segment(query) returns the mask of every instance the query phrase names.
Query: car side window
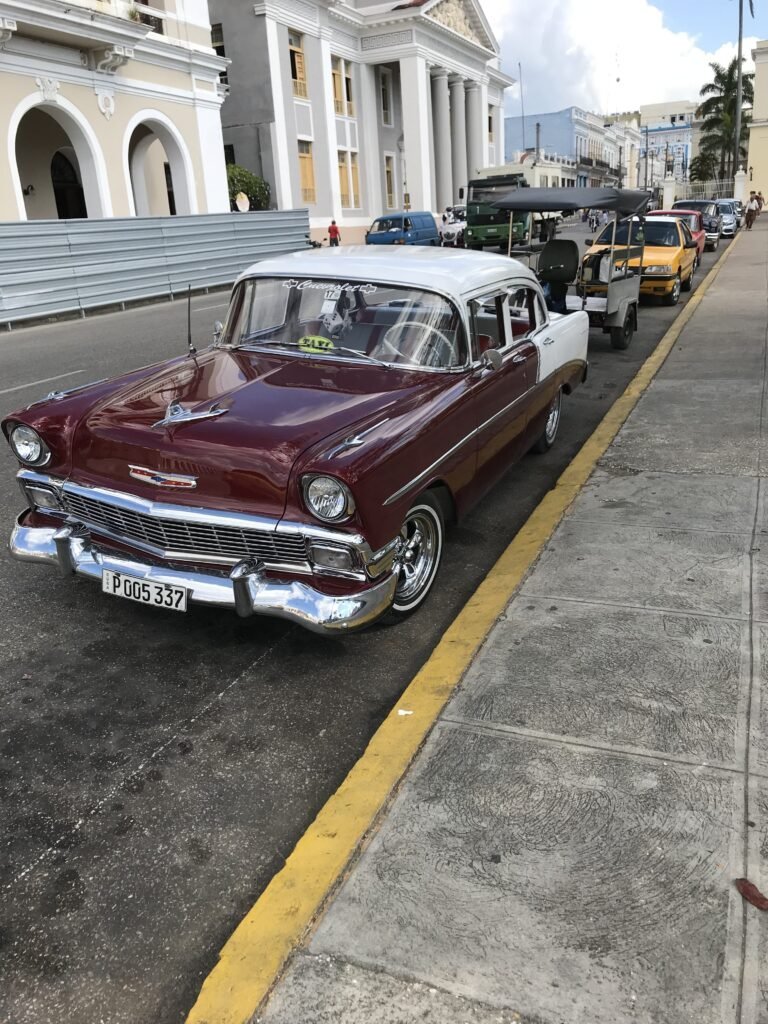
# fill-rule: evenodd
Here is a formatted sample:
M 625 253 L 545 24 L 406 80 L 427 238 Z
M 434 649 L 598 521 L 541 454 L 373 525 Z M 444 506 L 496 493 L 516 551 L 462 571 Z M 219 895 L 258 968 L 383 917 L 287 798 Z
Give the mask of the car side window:
M 509 291 L 510 328 L 515 343 L 527 338 L 542 324 L 546 321 L 546 316 L 543 312 L 538 295 L 534 289 L 528 286 L 518 286 Z
M 690 230 L 688 226 L 685 222 L 680 222 L 680 226 L 682 230 L 684 243 L 688 243 L 693 241 L 692 235 Z
M 508 327 L 509 315 L 508 298 L 506 292 L 500 292 L 469 301 L 470 324 L 471 322 L 473 360 L 479 359 L 486 350 L 493 349 L 503 350 L 513 341 Z

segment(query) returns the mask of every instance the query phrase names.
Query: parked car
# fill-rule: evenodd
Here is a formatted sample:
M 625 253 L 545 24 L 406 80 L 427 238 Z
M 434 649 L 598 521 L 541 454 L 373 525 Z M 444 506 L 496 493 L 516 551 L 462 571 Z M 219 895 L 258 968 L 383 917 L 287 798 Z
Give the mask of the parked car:
M 703 222 L 703 216 L 701 212 L 696 210 L 675 209 L 666 211 L 664 210 L 655 211 L 649 216 L 674 216 L 686 223 L 697 246 L 697 254 L 699 262 L 706 248 L 706 233 Z
M 440 238 L 433 215 L 425 211 L 400 212 L 384 215 L 375 220 L 366 234 L 365 240 L 368 245 L 439 245 Z
M 697 262 L 697 246 L 686 224 L 675 215 L 665 217 L 657 216 L 655 212 L 643 222 L 637 218 L 632 219 L 631 245 L 643 243 L 640 295 L 660 297 L 665 305 L 677 305 L 681 290 L 691 291 Z M 611 241 L 613 234 L 613 224 L 609 223 L 591 244 L 584 259 L 600 254 Z M 626 245 L 630 222 L 626 220 L 616 225 L 615 241 L 617 246 Z M 636 271 L 640 266 L 640 256 L 627 260 L 628 269 Z
M 442 246 L 460 247 L 464 245 L 464 237 L 467 225 L 467 213 L 466 206 L 456 206 L 452 208 L 449 219 L 442 226 L 440 232 Z
M 672 212 L 680 209 L 689 210 L 696 210 L 702 213 L 703 222 L 706 235 L 707 247 L 710 251 L 714 251 L 718 248 L 720 238 L 722 234 L 722 217 L 715 202 L 711 200 L 688 199 L 676 201 L 672 206 Z
M 744 224 L 746 211 L 744 203 L 740 200 L 733 197 L 724 197 L 734 206 L 738 221 L 738 227 L 741 228 Z
M 540 285 L 531 270 L 505 257 L 441 249 L 386 250 L 357 246 L 299 252 L 259 262 L 241 276 L 233 290 L 226 322 L 210 348 L 66 392 L 58 392 L 3 419 L 2 428 L 20 465 L 18 477 L 28 505 L 13 528 L 10 549 L 14 557 L 98 581 L 106 594 L 182 612 L 192 602 L 235 609 L 240 615 L 278 616 L 323 633 L 338 633 L 368 625 L 386 613 L 399 618 L 419 608 L 433 586 L 443 553 L 446 525 L 463 514 L 530 448 L 545 452 L 557 439 L 563 397 L 586 378 L 588 314 L 547 315 Z
M 732 201 L 726 200 L 718 200 L 716 204 L 719 212 L 722 218 L 722 237 L 734 237 L 739 227 L 739 218 L 737 210 Z

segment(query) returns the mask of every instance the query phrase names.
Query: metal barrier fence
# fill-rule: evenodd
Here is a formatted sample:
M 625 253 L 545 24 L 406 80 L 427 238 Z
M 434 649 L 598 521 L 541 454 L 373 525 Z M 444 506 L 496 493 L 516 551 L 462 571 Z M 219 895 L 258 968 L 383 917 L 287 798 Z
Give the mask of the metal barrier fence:
M 735 182 L 733 177 L 729 178 L 713 180 L 704 182 L 676 182 L 675 193 L 677 199 L 711 199 L 730 198 L 735 196 Z
M 60 314 L 85 311 L 139 300 L 178 295 L 191 285 L 193 290 L 228 285 L 250 264 L 266 257 L 306 248 L 309 226 L 307 210 L 292 210 L 149 218 L 119 218 L 100 220 L 34 221 L 0 224 L 0 324 L 10 327 L 14 322 Z

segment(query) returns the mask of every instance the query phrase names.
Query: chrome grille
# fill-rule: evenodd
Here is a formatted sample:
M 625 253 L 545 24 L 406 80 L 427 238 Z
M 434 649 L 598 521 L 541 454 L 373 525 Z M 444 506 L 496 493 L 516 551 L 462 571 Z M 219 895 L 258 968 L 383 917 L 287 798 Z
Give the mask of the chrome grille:
M 68 514 L 97 529 L 101 527 L 114 537 L 151 546 L 159 550 L 236 560 L 248 557 L 257 557 L 269 563 L 301 563 L 307 560 L 306 540 L 302 535 L 281 534 L 270 531 L 207 523 L 166 519 L 117 506 L 104 501 L 66 490 L 62 498 Z

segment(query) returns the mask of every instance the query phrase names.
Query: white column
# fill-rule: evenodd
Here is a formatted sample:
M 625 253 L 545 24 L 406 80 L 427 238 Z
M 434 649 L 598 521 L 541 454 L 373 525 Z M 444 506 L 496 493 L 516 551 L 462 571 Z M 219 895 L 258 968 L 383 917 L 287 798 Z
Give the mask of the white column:
M 433 212 L 437 212 L 437 204 L 435 135 L 433 99 L 431 84 L 431 73 L 430 66 L 426 64 L 426 90 L 428 113 L 428 147 L 430 170 L 430 194 L 432 198 Z
M 411 208 L 415 210 L 432 210 L 432 205 L 429 148 L 426 66 L 425 59 L 417 55 L 399 59 L 403 116 L 403 140 L 406 176 Z
M 466 82 L 466 132 L 468 175 L 470 179 L 476 177 L 479 170 L 484 166 L 482 141 L 483 119 L 481 108 L 482 99 L 479 84 L 475 82 Z
M 220 110 L 215 108 L 197 106 L 197 119 L 201 156 L 201 174 L 205 205 L 202 213 L 228 212 L 230 208 L 223 144 L 223 137 Z
M 466 187 L 468 181 L 467 168 L 467 149 L 464 81 L 459 77 L 453 77 L 449 80 L 450 90 L 450 106 L 451 122 L 453 195 L 454 203 L 459 201 L 459 189 Z
M 496 164 L 500 165 L 506 162 L 505 141 L 505 124 L 503 114 L 503 108 L 499 105 L 493 107 L 492 111 Z
M 488 88 L 487 84 L 480 84 L 479 88 L 480 96 L 479 100 L 481 129 L 480 140 L 480 152 L 481 156 L 480 167 L 485 167 L 489 166 L 489 115 Z
M 266 16 L 265 21 L 270 80 L 274 111 L 274 120 L 270 127 L 273 160 L 274 164 L 276 200 L 279 209 L 288 209 L 294 206 L 291 186 L 290 167 L 291 152 L 289 148 L 285 113 L 286 107 L 286 98 L 290 102 L 290 97 L 285 98 L 281 75 L 281 59 L 277 23 Z M 294 155 L 296 151 L 296 143 L 294 142 Z
M 326 124 L 324 135 L 328 148 L 328 167 L 330 190 L 330 208 L 327 212 L 328 218 L 339 221 L 342 215 L 340 182 L 339 181 L 336 118 L 333 91 L 330 40 L 321 37 L 320 42 L 322 82 L 322 102 L 323 118 Z M 318 195 L 321 216 L 326 214 L 322 196 Z M 315 137 L 321 137 L 315 125 L 314 130 Z
M 436 202 L 437 211 L 441 212 L 453 203 L 453 190 L 451 156 L 451 132 L 448 75 L 446 69 L 437 69 L 432 78 L 434 135 L 435 144 L 434 149 L 435 154 Z
M 382 186 L 383 158 L 379 148 L 378 125 L 379 121 L 375 66 L 362 64 L 358 68 L 360 80 L 360 114 L 357 121 L 360 138 L 359 170 L 362 174 L 363 208 L 371 218 L 380 214 L 383 207 Z

